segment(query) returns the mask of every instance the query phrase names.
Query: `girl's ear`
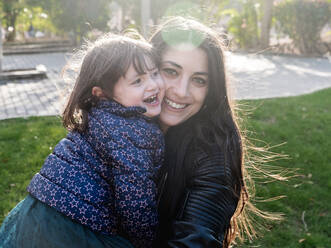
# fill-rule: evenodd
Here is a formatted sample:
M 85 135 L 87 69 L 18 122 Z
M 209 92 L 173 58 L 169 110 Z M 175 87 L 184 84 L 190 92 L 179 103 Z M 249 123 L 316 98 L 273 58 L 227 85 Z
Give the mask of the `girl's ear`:
M 93 96 L 95 96 L 100 99 L 105 100 L 107 100 L 108 99 L 106 95 L 100 87 L 96 86 L 95 85 L 92 89 L 92 92 L 91 92 Z

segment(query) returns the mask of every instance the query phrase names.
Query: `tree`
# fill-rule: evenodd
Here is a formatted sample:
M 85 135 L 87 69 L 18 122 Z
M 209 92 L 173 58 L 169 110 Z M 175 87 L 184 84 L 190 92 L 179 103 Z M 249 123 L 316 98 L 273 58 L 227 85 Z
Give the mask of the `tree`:
M 103 30 L 107 29 L 107 23 L 109 16 L 109 0 L 94 0 L 93 2 L 89 0 L 46 0 L 42 1 L 36 0 L 26 0 L 30 5 L 35 6 L 41 6 L 49 15 L 53 23 L 60 31 L 72 33 L 75 44 L 81 41 L 83 36 L 91 29 L 96 28 Z
M 123 18 L 129 19 L 128 18 L 133 20 L 137 27 L 141 25 L 141 0 L 128 0 L 124 1 L 119 0 L 115 1 L 121 6 L 124 12 Z M 174 0 L 152 0 L 151 2 L 150 0 L 151 6 L 151 18 L 154 24 L 158 23 L 158 21 L 164 14 L 167 9 L 171 4 L 177 2 Z
M 235 42 L 242 48 L 249 49 L 256 48 L 259 39 L 258 14 L 256 6 L 256 0 L 240 0 L 241 3 L 239 7 L 233 8 L 222 12 L 225 13 L 230 13 L 231 17 L 228 24 L 228 30 L 234 37 Z
M 329 1 L 295 0 L 281 2 L 275 8 L 275 16 L 279 25 L 280 31 L 287 35 L 292 39 L 295 46 L 299 49 L 302 54 L 311 54 L 318 53 L 318 46 L 321 42 L 320 37 L 320 33 L 324 26 L 330 21 L 331 11 L 331 5 Z
M 1 7 L 2 7 L 3 16 L 4 26 L 7 31 L 6 36 L 6 40 L 8 41 L 12 41 L 15 39 L 16 35 L 16 21 L 18 16 L 23 9 L 24 7 L 24 1 L 22 0 L 7 0 L 2 3 Z
M 264 1 L 263 2 L 263 16 L 261 22 L 261 28 L 260 43 L 260 47 L 263 48 L 267 48 L 269 45 L 270 36 L 270 32 L 272 16 L 272 9 L 274 0 L 266 0 Z
M 154 24 L 159 23 L 161 18 L 165 16 L 173 16 L 177 15 L 186 16 L 192 16 L 201 19 L 202 13 L 207 9 L 206 6 L 211 7 L 206 4 L 206 1 L 198 0 L 188 0 L 184 1 L 172 0 L 150 0 L 151 18 Z M 124 1 L 116 0 L 116 1 L 121 7 L 124 13 L 122 23 L 125 23 L 123 28 L 127 28 L 131 23 L 132 20 L 135 24 L 135 28 L 141 27 L 141 4 L 142 0 L 128 0 Z M 212 2 L 214 4 L 219 2 L 219 0 L 208 0 L 208 2 Z

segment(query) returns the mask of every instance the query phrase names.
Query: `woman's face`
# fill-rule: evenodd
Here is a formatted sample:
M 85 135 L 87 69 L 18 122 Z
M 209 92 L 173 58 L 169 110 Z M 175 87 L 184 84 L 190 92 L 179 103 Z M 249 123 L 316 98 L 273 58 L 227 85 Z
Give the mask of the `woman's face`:
M 201 109 L 208 91 L 208 63 L 206 54 L 201 48 L 188 48 L 188 46 L 181 45 L 173 48 L 168 48 L 162 56 L 161 72 L 165 85 L 165 96 L 162 105 L 160 117 L 161 124 L 165 131 L 169 127 L 177 125 L 185 121 L 195 114 Z

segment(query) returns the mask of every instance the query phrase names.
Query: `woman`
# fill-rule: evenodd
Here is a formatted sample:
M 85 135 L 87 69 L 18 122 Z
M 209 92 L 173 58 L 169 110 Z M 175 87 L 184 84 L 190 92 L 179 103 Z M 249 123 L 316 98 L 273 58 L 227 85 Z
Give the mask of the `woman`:
M 221 40 L 212 30 L 196 21 L 175 17 L 162 24 L 151 38 L 151 43 L 158 50 L 161 60 L 161 66 L 160 70 L 166 86 L 166 92 L 159 121 L 165 133 L 166 145 L 165 163 L 161 173 L 159 186 L 160 194 L 159 210 L 160 218 L 160 230 L 158 242 L 154 247 L 228 247 L 233 240 L 237 231 L 236 218 L 232 218 L 236 211 L 240 213 L 247 199 L 247 195 L 243 175 L 244 171 L 243 162 L 243 146 L 240 131 L 237 125 L 235 113 L 228 96 L 228 91 Z

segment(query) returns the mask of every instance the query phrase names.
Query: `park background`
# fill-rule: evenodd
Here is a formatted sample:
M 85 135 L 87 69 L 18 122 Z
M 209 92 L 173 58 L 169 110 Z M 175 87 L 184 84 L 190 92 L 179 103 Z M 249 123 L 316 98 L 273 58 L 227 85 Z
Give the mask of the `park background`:
M 0 0 L 0 8 L 2 45 L 0 51 L 0 66 L 17 53 L 27 57 L 33 53 L 70 52 L 87 38 L 93 40 L 103 32 L 119 33 L 126 28 L 137 28 L 145 37 L 165 16 L 178 15 L 189 15 L 211 26 L 222 34 L 229 52 L 249 54 L 274 54 L 285 56 L 330 60 L 331 52 L 331 0 L 237 0 L 233 1 L 211 0 L 174 1 L 170 0 L 128 0 L 122 1 L 100 0 Z M 283 98 L 252 100 L 240 100 L 239 105 L 246 113 L 243 117 L 243 124 L 248 131 L 246 135 L 258 145 L 270 147 L 272 151 L 289 157 L 268 163 L 269 169 L 279 166 L 285 170 L 295 170 L 295 176 L 286 182 L 270 181 L 260 175 L 255 176 L 257 205 L 267 211 L 283 212 L 284 220 L 277 222 L 263 223 L 266 227 L 260 230 L 260 237 L 244 244 L 238 243 L 237 247 L 328 247 L 331 243 L 330 193 L 331 185 L 331 156 L 329 151 L 331 147 L 331 89 L 326 89 L 307 95 Z M 65 136 L 59 117 L 25 117 L 23 118 L 9 118 L 0 121 L 0 222 L 17 203 L 26 196 L 26 187 L 34 174 L 39 170 L 44 160 L 59 140 Z M 262 200 L 278 196 L 286 196 L 276 201 L 266 202 Z M 14 79 L 14 86 L 20 88 L 21 79 Z M 8 83 L 8 79 L 0 79 L 0 87 Z M 257 219 L 257 225 L 262 221 Z

